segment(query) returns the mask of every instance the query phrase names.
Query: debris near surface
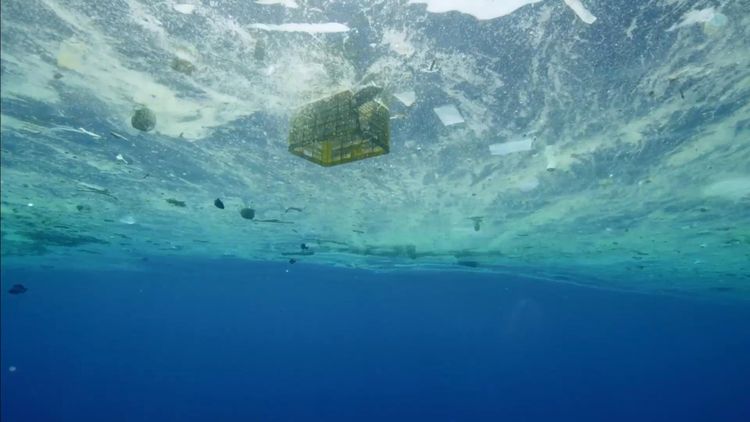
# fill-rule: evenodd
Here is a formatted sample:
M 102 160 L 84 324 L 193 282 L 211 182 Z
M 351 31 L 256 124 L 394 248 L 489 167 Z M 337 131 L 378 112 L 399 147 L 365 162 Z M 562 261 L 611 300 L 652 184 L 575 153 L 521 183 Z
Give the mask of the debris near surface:
M 296 259 L 292 258 L 290 258 L 288 262 L 290 263 L 288 264 L 294 264 L 298 261 Z
M 240 210 L 240 214 L 242 218 L 246 219 L 251 220 L 255 218 L 255 210 L 251 208 L 245 207 Z
M 285 214 L 291 211 L 302 212 L 303 212 L 303 210 L 302 208 L 294 207 L 289 207 L 285 209 Z
M 462 266 L 473 268 L 476 268 L 480 266 L 479 262 L 475 261 L 466 260 L 462 260 L 457 262 L 457 265 Z
M 190 61 L 177 57 L 176 57 L 171 61 L 170 67 L 174 70 L 180 73 L 190 76 L 197 69 Z
M 259 62 L 263 62 L 265 60 L 266 54 L 266 45 L 263 39 L 258 39 L 254 47 L 254 50 L 253 55 L 255 60 Z
M 216 200 L 215 198 L 214 205 L 215 207 L 220 209 L 224 209 L 225 207 L 221 199 L 217 198 Z
M 110 135 L 118 139 L 128 142 L 129 140 L 124 136 L 116 132 L 112 131 L 110 131 Z
M 183 201 L 177 200 L 172 198 L 168 198 L 167 200 L 166 198 L 166 202 L 172 205 L 179 207 L 186 207 L 186 203 Z
M 12 294 L 16 295 L 25 293 L 28 289 L 26 287 L 21 284 L 15 284 L 7 291 L 11 294 Z
M 434 108 L 433 110 L 440 120 L 444 126 L 449 126 L 462 123 L 465 121 L 459 111 L 455 106 L 451 104 L 447 104 L 439 107 Z
M 326 98 L 305 105 L 292 116 L 288 140 L 288 152 L 322 166 L 328 167 L 365 159 L 390 153 L 390 110 L 375 98 L 382 92 L 382 88 L 375 85 L 366 85 L 356 90 L 347 90 Z
M 476 216 L 474 217 L 470 217 L 470 220 L 472 220 L 474 224 L 473 225 L 474 231 L 479 231 L 481 227 L 481 223 L 483 222 L 483 218 L 485 218 L 480 216 Z
M 136 129 L 142 131 L 147 132 L 155 128 L 156 122 L 156 117 L 153 111 L 151 111 L 147 106 L 142 106 L 136 109 L 131 119 L 131 125 Z
M 95 185 L 83 182 L 78 182 L 79 187 L 78 188 L 79 191 L 94 193 L 106 196 L 111 198 L 115 200 L 119 199 L 113 195 L 108 189 Z
M 506 155 L 518 152 L 529 151 L 532 149 L 533 139 L 529 138 L 520 140 L 493 144 L 489 146 L 489 150 L 491 155 Z

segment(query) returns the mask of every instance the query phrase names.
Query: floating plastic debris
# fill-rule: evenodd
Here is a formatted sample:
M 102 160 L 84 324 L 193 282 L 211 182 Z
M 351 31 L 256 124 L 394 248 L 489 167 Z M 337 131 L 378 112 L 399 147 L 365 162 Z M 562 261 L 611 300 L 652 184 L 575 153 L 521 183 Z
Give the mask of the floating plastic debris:
M 119 222 L 124 224 L 131 225 L 135 224 L 136 223 L 136 219 L 132 216 L 130 214 L 119 219 Z
M 595 22 L 597 18 L 588 10 L 585 7 L 580 0 L 563 0 L 566 4 L 578 17 L 582 21 L 587 24 L 591 24 Z
M 447 105 L 441 106 L 433 109 L 441 121 L 444 126 L 449 126 L 465 122 L 459 111 L 454 105 L 449 104 Z
M 116 138 L 124 141 L 129 142 L 128 138 L 124 137 L 124 136 L 117 133 L 113 131 L 110 131 L 110 135 L 111 135 Z
M 77 70 L 81 68 L 87 51 L 87 46 L 75 38 L 70 38 L 70 39 L 63 41 L 60 46 L 57 56 L 57 66 L 64 69 Z
M 7 291 L 11 294 L 12 294 L 16 295 L 25 293 L 28 290 L 24 285 L 20 284 L 15 284 Z
M 408 91 L 400 92 L 393 95 L 402 103 L 406 106 L 409 107 L 415 103 L 416 99 L 416 93 L 412 90 Z
M 255 215 L 255 210 L 251 208 L 244 208 L 240 210 L 240 215 L 245 219 L 250 219 L 250 220 L 254 219 Z
M 173 199 L 175 198 L 169 198 L 165 200 L 168 203 L 177 207 L 186 207 L 186 203 L 184 201 Z
M 289 8 L 297 8 L 300 6 L 293 0 L 256 0 L 255 3 L 261 5 L 280 5 Z
M 9 366 L 8 371 L 11 372 L 15 372 L 17 369 L 17 367 L 15 366 Z
M 533 139 L 523 139 L 523 140 L 513 141 L 493 144 L 489 146 L 490 153 L 493 155 L 506 155 L 517 152 L 528 151 L 532 149 Z
M 222 199 L 219 198 L 215 199 L 214 204 L 215 207 L 220 209 L 224 209 L 225 208 L 224 203 L 220 200 Z
M 187 14 L 192 14 L 194 11 L 196 6 L 192 4 L 174 4 L 173 7 L 174 10 L 180 13 Z
M 545 149 L 544 154 L 547 161 L 546 170 L 550 172 L 556 170 L 557 166 L 557 148 L 553 146 L 547 146 Z
M 156 122 L 156 117 L 154 113 L 148 107 L 143 106 L 136 109 L 131 119 L 131 125 L 135 128 L 142 131 L 147 132 L 155 128 Z
M 304 23 L 289 23 L 277 25 L 273 24 L 262 24 L 258 23 L 249 25 L 251 28 L 269 31 L 292 32 L 321 33 L 327 33 L 348 32 L 350 27 L 340 23 L 320 23 L 316 24 Z
M 480 20 L 492 19 L 507 15 L 528 4 L 536 3 L 543 0 L 516 0 L 512 1 L 482 0 L 465 1 L 429 0 L 409 0 L 409 4 L 427 4 L 427 12 L 438 13 L 443 13 L 451 11 L 455 11 L 471 15 Z
M 81 133 L 91 136 L 92 138 L 99 139 L 101 138 L 101 135 L 91 132 L 79 126 L 78 131 Z
M 177 57 L 174 57 L 170 65 L 171 68 L 176 71 L 190 76 L 196 69 L 192 62 L 188 60 Z
M 127 165 L 128 164 L 129 164 L 127 160 L 121 155 L 123 154 L 117 154 L 116 159 L 118 161 L 120 161 Z

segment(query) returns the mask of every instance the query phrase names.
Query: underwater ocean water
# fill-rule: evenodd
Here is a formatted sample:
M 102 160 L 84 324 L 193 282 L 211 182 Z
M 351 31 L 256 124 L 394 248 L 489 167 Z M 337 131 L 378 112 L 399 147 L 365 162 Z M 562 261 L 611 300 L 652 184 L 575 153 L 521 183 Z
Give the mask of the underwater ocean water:
M 0 3 L 0 416 L 3 421 L 424 421 L 748 421 L 750 415 L 750 0 L 101 0 L 5 0 Z

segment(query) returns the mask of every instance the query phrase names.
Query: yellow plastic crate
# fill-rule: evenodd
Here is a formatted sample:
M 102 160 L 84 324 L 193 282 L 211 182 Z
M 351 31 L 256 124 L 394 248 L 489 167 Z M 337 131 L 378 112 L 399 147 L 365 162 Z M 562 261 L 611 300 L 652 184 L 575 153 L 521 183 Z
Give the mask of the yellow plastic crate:
M 305 105 L 293 116 L 288 140 L 290 152 L 312 162 L 327 167 L 387 154 L 390 148 L 389 111 L 387 107 L 373 99 L 362 99 L 351 91 L 345 91 L 330 97 Z

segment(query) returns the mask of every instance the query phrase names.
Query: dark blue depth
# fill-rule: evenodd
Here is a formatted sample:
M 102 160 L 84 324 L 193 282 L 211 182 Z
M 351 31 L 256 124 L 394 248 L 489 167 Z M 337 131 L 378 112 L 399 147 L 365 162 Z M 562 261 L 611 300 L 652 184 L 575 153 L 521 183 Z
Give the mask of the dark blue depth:
M 2 270 L 2 421 L 500 421 L 750 421 L 750 306 L 742 303 L 721 303 L 600 291 L 546 282 L 460 273 L 407 273 L 377 274 L 304 265 L 252 264 L 217 261 L 198 263 L 160 263 L 147 273 L 26 271 Z M 20 281 L 29 291 L 11 296 L 7 289 Z

